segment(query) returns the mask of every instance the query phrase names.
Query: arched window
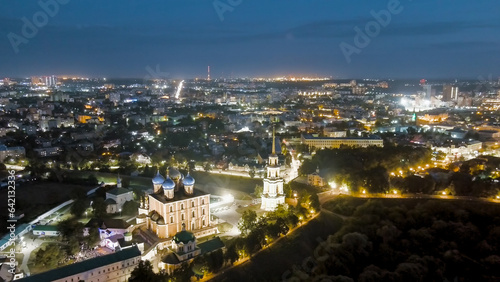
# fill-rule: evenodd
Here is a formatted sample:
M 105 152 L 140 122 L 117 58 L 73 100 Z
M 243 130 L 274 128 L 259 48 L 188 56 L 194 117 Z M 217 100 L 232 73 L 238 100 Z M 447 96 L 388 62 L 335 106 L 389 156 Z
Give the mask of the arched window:
M 184 208 L 184 206 L 182 202 L 181 204 L 181 210 L 185 209 Z
M 206 204 L 203 202 L 205 202 L 203 198 L 201 201 L 202 206 L 203 205 Z
M 190 202 L 192 203 L 192 207 L 196 206 L 195 205 L 194 201 Z
M 173 206 L 170 206 L 170 212 L 173 212 Z
M 181 215 L 181 220 L 184 220 L 184 214 Z
M 174 221 L 174 219 L 172 215 L 170 218 L 170 223 L 173 223 Z
M 195 211 L 192 211 L 192 216 L 194 219 L 195 215 Z

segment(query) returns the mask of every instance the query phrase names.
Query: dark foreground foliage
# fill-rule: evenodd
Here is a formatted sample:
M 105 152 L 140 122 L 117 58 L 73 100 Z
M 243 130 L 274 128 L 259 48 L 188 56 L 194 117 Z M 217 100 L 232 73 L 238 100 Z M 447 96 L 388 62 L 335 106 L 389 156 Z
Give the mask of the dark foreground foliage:
M 346 219 L 342 228 L 319 245 L 311 256 L 310 264 L 292 267 L 293 273 L 288 278 L 296 277 L 300 280 L 319 281 L 323 278 L 346 281 L 500 281 L 500 206 L 483 202 L 452 201 L 432 200 L 416 204 L 415 201 L 393 200 L 367 200 L 363 203 L 349 198 L 335 200 L 336 206 L 328 203 L 324 206 L 335 212 L 351 216 Z

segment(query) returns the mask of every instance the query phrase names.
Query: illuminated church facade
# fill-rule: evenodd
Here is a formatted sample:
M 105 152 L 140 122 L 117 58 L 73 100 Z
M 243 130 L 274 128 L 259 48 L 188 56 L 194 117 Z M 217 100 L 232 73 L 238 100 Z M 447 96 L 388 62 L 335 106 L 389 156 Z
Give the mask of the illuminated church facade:
M 185 227 L 185 230 L 191 231 L 196 237 L 201 237 L 211 235 L 217 233 L 217 228 L 212 225 L 210 219 L 210 195 L 194 188 L 195 180 L 189 173 L 185 177 L 177 171 L 169 169 L 165 178 L 158 172 L 156 176 L 152 179 L 153 185 L 153 193 L 147 195 L 139 208 L 139 214 L 137 218 L 137 224 L 145 223 L 148 229 L 155 233 L 160 239 L 172 238 Z M 176 174 L 170 177 L 172 170 Z

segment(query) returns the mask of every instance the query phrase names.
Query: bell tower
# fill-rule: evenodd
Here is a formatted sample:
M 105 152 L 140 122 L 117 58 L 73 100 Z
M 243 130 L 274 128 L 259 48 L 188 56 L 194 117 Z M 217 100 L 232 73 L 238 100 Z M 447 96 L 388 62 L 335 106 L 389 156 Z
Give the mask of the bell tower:
M 267 172 L 266 178 L 263 181 L 263 188 L 261 209 L 268 211 L 274 211 L 279 204 L 284 204 L 285 200 L 283 188 L 284 181 L 280 175 L 280 169 L 278 157 L 277 153 L 276 155 L 275 127 L 273 124 L 272 143 L 272 151 L 268 161 Z

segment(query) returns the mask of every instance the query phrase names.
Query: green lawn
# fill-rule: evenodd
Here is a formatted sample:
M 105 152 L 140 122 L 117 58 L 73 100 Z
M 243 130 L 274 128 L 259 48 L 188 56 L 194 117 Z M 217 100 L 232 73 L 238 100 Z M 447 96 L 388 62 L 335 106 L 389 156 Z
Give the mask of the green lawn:
M 253 193 L 257 184 L 262 185 L 262 179 L 255 179 L 238 176 L 229 175 L 213 173 L 201 172 L 197 171 L 190 174 L 196 179 L 196 183 L 202 186 L 208 192 L 216 194 L 210 190 L 215 191 L 219 189 L 223 191 L 223 190 L 228 189 L 235 191 L 242 192 L 248 194 Z
M 234 226 L 229 223 L 225 222 L 218 224 L 218 230 L 222 233 L 224 233 L 232 229 L 233 227 Z
M 248 194 L 253 193 L 256 185 L 262 185 L 262 180 L 230 175 L 195 171 L 190 174 L 196 179 L 195 189 L 197 187 L 200 189 L 212 194 L 219 195 L 230 193 L 237 199 L 251 199 Z M 112 183 L 116 182 L 117 174 L 87 171 L 72 171 L 71 174 L 82 178 L 86 178 L 92 174 L 98 179 L 98 182 Z M 152 188 L 151 178 L 145 177 L 134 177 L 121 175 L 121 179 L 130 179 L 130 187 L 140 187 L 145 189 Z

